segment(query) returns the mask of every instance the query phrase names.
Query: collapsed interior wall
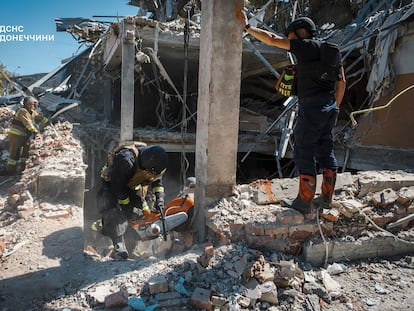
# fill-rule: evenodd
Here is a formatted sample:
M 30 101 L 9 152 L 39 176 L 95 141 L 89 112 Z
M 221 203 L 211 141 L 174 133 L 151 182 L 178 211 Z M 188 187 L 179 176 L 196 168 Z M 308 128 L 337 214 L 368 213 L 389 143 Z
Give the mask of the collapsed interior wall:
M 387 108 L 375 110 L 361 117 L 354 137 L 356 144 L 360 144 L 368 146 L 380 146 L 400 148 L 414 149 L 413 141 L 413 137 L 414 124 L 409 113 L 411 105 L 411 99 L 414 91 L 408 88 L 413 87 L 414 75 L 414 64 L 412 61 L 412 50 L 414 47 L 414 22 L 408 22 L 398 31 L 405 36 L 400 36 L 389 48 L 389 62 L 392 67 L 392 73 L 395 78 L 395 81 L 384 81 L 390 85 L 383 97 L 373 103 L 373 107 L 385 107 Z
M 368 146 L 377 146 L 412 149 L 414 138 L 414 125 L 411 114 L 407 113 L 412 109 L 412 97 L 414 92 L 407 92 L 400 96 L 397 100 L 386 109 L 374 111 L 359 119 L 359 125 L 356 130 L 353 143 Z M 381 107 L 385 105 L 397 94 L 412 85 L 412 81 L 414 81 L 414 74 L 401 75 L 396 77 L 395 86 L 395 90 L 390 94 L 382 98 L 375 103 L 375 107 Z

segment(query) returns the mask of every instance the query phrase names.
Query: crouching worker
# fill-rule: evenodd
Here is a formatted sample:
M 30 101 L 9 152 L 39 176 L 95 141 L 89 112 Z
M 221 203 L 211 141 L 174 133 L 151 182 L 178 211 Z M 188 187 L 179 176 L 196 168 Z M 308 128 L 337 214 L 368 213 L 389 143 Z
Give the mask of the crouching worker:
M 15 174 L 18 166 L 19 166 L 21 170 L 24 170 L 28 157 L 30 144 L 30 138 L 39 133 L 38 125 L 41 124 L 45 126 L 50 123 L 48 119 L 36 111 L 38 101 L 33 96 L 28 96 L 23 99 L 23 108 L 18 109 L 12 121 L 9 131 L 8 139 L 9 147 L 9 155 L 7 163 L 7 172 L 11 175 Z
M 102 167 L 101 175 L 103 184 L 98 194 L 97 203 L 98 209 L 102 216 L 102 234 L 109 237 L 112 241 L 114 249 L 114 258 L 127 259 L 129 254 L 125 242 L 124 235 L 129 225 L 133 225 L 143 218 L 143 212 L 149 209 L 146 199 L 148 187 L 152 187 L 152 192 L 155 196 L 155 200 L 154 207 L 159 209 L 164 208 L 164 196 L 165 196 L 162 178 L 167 168 L 168 158 L 167 154 L 164 149 L 157 145 L 149 146 L 140 142 L 132 142 L 123 144 L 112 151 L 108 154 L 108 162 Z

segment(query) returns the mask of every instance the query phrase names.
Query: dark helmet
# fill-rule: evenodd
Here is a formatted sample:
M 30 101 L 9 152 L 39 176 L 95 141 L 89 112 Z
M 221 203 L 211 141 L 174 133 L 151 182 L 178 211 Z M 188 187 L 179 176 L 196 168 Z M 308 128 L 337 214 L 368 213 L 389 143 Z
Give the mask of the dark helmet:
M 168 156 L 165 150 L 159 146 L 155 145 L 153 146 L 147 146 L 139 148 L 139 158 L 140 168 L 158 175 L 164 172 L 167 167 L 168 161 Z
M 312 35 L 313 37 L 316 33 L 316 26 L 314 22 L 310 18 L 306 17 L 300 17 L 296 19 L 289 24 L 286 30 L 286 35 L 291 32 L 293 32 L 297 30 L 297 29 L 304 28 L 308 30 Z

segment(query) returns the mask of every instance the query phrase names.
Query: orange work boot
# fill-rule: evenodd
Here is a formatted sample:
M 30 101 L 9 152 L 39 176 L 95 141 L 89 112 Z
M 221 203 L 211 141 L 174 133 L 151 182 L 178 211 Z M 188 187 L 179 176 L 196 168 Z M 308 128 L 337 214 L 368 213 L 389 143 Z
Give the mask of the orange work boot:
M 314 200 L 314 203 L 318 206 L 322 208 L 330 208 L 335 187 L 337 172 L 329 169 L 323 169 L 323 179 L 321 189 L 321 195 Z
M 308 214 L 311 213 L 311 209 L 312 201 L 314 197 L 316 189 L 316 177 L 314 176 L 301 174 L 299 177 L 299 189 L 297 197 L 293 201 L 289 200 L 283 200 L 288 206 L 297 210 L 304 214 Z

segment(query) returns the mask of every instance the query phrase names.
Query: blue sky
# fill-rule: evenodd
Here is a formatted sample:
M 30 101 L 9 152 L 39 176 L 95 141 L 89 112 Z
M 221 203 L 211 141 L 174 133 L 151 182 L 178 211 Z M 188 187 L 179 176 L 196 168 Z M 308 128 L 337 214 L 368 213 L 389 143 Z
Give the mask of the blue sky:
M 95 15 L 117 15 L 121 16 L 126 15 L 136 15 L 138 8 L 133 6 L 127 5 L 128 0 L 68 0 L 64 1 L 48 0 L 14 0 L 2 2 L 0 13 L 0 31 L 2 26 L 22 26 L 23 32 L 4 33 L 0 33 L 0 39 L 2 35 L 45 35 L 47 36 L 54 35 L 54 41 L 34 41 L 32 40 L 8 42 L 0 41 L 0 63 L 4 65 L 8 71 L 17 75 L 23 75 L 37 73 L 45 73 L 50 71 L 59 66 L 62 60 L 77 54 L 85 48 L 83 45 L 79 51 L 80 44 L 68 33 L 64 32 L 56 32 L 56 25 L 54 19 L 58 17 L 79 17 L 111 22 L 117 20 L 112 18 L 94 18 Z

